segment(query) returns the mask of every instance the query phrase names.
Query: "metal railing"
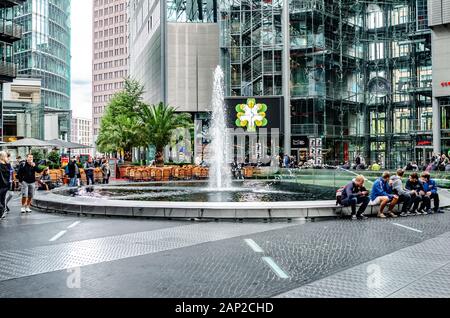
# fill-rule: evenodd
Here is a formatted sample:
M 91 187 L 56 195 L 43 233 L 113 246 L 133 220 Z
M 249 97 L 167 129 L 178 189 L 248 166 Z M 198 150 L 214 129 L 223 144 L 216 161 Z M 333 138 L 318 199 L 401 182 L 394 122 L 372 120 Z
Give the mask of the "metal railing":
M 8 62 L 0 61 L 0 76 L 4 76 L 13 78 L 17 76 L 17 67 L 15 64 Z
M 4 34 L 14 38 L 19 39 L 22 37 L 22 27 L 12 21 L 8 20 L 4 20 L 0 19 L 0 34 Z

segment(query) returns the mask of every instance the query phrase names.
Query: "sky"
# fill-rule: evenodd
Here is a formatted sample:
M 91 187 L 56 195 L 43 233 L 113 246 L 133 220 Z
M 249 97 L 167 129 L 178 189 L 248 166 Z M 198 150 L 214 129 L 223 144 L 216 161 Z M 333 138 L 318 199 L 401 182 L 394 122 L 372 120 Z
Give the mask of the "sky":
M 72 15 L 71 19 L 72 27 L 72 56 L 71 65 L 72 79 L 71 104 L 74 117 L 91 118 L 92 111 L 91 107 L 92 103 L 92 88 L 91 84 L 92 80 L 92 0 L 71 0 L 72 10 Z

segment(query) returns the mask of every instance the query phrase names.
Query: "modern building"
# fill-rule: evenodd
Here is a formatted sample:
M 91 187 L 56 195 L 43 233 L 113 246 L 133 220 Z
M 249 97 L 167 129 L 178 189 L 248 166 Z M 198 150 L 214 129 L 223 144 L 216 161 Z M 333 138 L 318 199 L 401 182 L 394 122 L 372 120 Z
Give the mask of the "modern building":
M 434 149 L 436 153 L 441 152 L 449 153 L 450 149 L 450 57 L 450 1 L 444 0 L 429 0 L 429 25 L 432 31 L 432 45 L 433 75 L 433 139 Z
M 77 143 L 88 146 L 92 146 L 92 120 L 85 118 L 77 118 L 73 117 L 71 125 L 72 130 L 71 135 L 71 142 Z M 70 152 L 75 155 L 86 154 L 91 154 L 91 149 L 75 149 Z
M 52 122 L 46 128 L 51 127 L 56 137 L 69 140 L 70 134 L 71 107 L 70 103 L 71 81 L 70 63 L 71 57 L 71 45 L 70 0 L 27 0 L 20 8 L 15 17 L 15 22 L 24 27 L 23 38 L 14 45 L 14 57 L 18 65 L 18 74 L 35 78 L 40 78 L 42 83 L 41 102 L 47 114 L 47 120 Z
M 123 88 L 124 81 L 128 74 L 128 31 L 127 0 L 93 0 L 93 79 L 92 83 L 93 89 L 93 102 L 92 117 L 94 141 L 97 139 L 102 116 L 109 101 L 115 93 Z
M 22 36 L 22 28 L 14 19 L 18 9 L 18 5 L 23 4 L 24 1 L 18 0 L 0 0 L 0 98 L 0 141 L 3 140 L 3 98 L 3 87 L 4 83 L 12 82 L 17 75 L 17 67 L 14 62 L 13 43 L 20 40 Z
M 219 29 L 217 11 L 219 0 L 205 0 L 201 1 L 191 0 L 170 0 L 166 1 L 154 0 L 130 0 L 129 4 L 130 52 L 130 75 L 145 86 L 144 102 L 152 104 L 163 102 L 177 108 L 177 111 L 191 113 L 196 120 L 207 120 L 207 111 L 210 107 L 212 95 L 214 69 L 220 64 L 219 55 Z
M 221 58 L 226 74 L 226 94 L 230 96 L 255 97 L 281 96 L 284 101 L 284 151 L 301 158 L 304 152 L 315 155 L 312 151 L 316 142 L 321 145 L 321 162 L 333 164 L 351 160 L 360 154 L 370 162 L 379 161 L 388 167 L 396 167 L 411 160 L 422 162 L 431 155 L 433 138 L 431 33 L 428 27 L 427 0 L 378 0 L 365 2 L 349 0 L 282 0 L 240 1 L 220 1 Z
M 45 137 L 44 130 L 46 119 L 44 108 L 41 102 L 41 79 L 18 77 L 11 83 L 7 83 L 3 85 L 3 128 L 4 126 L 3 138 L 5 142 L 14 141 L 18 139 L 27 138 L 46 139 L 51 140 Z

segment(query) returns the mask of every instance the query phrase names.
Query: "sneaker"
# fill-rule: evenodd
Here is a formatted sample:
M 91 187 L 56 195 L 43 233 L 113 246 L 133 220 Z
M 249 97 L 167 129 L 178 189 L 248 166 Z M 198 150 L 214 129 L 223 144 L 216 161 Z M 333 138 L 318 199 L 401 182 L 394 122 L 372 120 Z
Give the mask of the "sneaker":
M 382 213 L 380 213 L 376 216 L 379 218 L 385 219 L 386 217 L 386 215 Z
M 26 209 L 26 213 L 32 213 L 32 211 L 28 206 Z
M 352 215 L 351 218 L 351 220 L 357 220 L 357 216 L 356 215 Z
M 426 211 L 426 214 L 430 215 L 428 214 L 434 214 L 434 211 L 430 209 Z
M 398 216 L 393 212 L 388 212 L 388 216 L 392 218 L 398 218 Z
M 363 214 L 356 217 L 358 218 L 356 219 L 361 220 L 366 220 L 369 218 Z
M 21 213 L 24 214 L 27 212 L 25 207 L 22 207 L 21 209 Z
M 408 211 L 407 214 L 407 216 L 413 216 L 417 215 L 415 211 Z
M 446 213 L 441 209 L 437 209 L 439 210 L 435 211 L 435 213 Z
M 403 211 L 400 215 L 400 217 L 407 217 L 408 215 L 408 213 L 404 212 Z
M 1 220 L 5 219 L 7 214 L 5 209 L 3 212 L 0 212 L 0 220 Z

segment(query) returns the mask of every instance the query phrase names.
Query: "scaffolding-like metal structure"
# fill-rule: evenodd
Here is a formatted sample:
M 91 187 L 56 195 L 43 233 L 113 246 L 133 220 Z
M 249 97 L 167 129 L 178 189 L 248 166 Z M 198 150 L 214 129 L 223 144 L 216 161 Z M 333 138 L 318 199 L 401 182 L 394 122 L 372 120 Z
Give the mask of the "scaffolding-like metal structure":
M 369 162 L 380 161 L 388 167 L 395 167 L 410 161 L 424 161 L 432 151 L 428 144 L 431 137 L 431 37 L 427 21 L 427 0 L 225 0 L 220 2 L 219 17 L 221 32 L 221 56 L 226 75 L 227 95 L 232 96 L 260 96 L 283 95 L 283 81 L 287 75 L 290 79 L 291 135 L 323 137 L 325 162 L 333 164 L 351 160 L 357 155 L 364 156 Z M 282 21 L 282 10 L 287 4 L 289 12 L 289 37 L 290 75 L 283 71 L 283 52 L 285 48 Z

